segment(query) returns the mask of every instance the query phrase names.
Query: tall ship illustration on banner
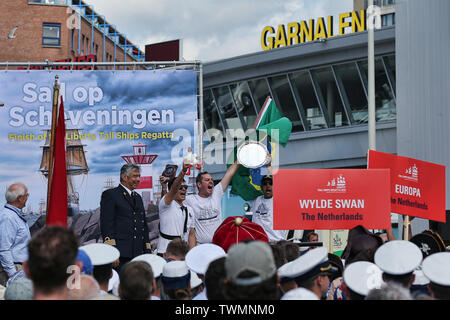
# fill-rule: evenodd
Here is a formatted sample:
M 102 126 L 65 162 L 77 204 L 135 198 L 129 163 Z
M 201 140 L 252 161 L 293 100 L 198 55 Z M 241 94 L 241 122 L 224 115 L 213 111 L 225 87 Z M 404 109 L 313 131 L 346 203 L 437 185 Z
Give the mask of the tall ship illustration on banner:
M 66 157 L 67 173 L 68 195 L 68 216 L 73 216 L 80 213 L 80 202 L 79 193 L 75 190 L 73 181 L 75 176 L 86 175 L 88 174 L 89 170 L 86 159 L 84 147 L 87 145 L 82 144 L 79 135 L 79 129 L 66 129 L 66 137 L 71 137 L 70 139 L 66 139 Z M 50 151 L 50 130 L 46 130 L 46 138 L 45 143 L 42 147 L 42 158 L 39 171 L 42 173 L 45 178 L 48 178 L 48 163 Z

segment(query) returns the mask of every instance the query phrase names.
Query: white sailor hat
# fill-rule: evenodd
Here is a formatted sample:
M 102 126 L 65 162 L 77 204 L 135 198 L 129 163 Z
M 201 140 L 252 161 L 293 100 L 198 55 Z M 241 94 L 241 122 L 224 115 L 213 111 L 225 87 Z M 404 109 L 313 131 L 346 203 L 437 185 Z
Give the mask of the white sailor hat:
M 108 292 L 112 290 L 113 290 L 115 284 L 120 282 L 119 276 L 117 272 L 113 269 L 112 272 L 112 277 L 109 279 L 108 284 Z
M 91 261 L 93 266 L 97 266 L 111 264 L 120 257 L 120 253 L 118 249 L 113 246 L 102 243 L 93 243 L 80 247 L 79 249 L 83 250 L 89 257 Z
M 414 279 L 413 285 L 423 286 L 429 284 L 430 282 L 428 278 L 424 275 L 423 270 L 419 267 L 413 272 L 415 276 L 415 281 Z
M 190 284 L 191 288 L 195 288 L 200 285 L 202 284 L 202 280 L 198 277 L 196 273 L 191 270 L 190 273 L 191 273 Z
M 201 275 L 205 275 L 208 267 L 211 262 L 219 258 L 224 257 L 227 255 L 222 247 L 211 243 L 204 243 L 206 244 L 201 244 L 194 247 L 186 254 L 185 261 L 188 267 L 193 271 Z
M 433 283 L 443 286 L 450 286 L 450 252 L 441 252 L 439 253 L 435 253 L 431 255 L 424 259 L 422 263 L 422 269 L 425 276 Z
M 395 276 L 396 275 L 405 275 L 413 272 L 420 264 L 423 258 L 422 252 L 414 243 L 403 240 L 394 240 L 386 243 L 379 247 L 375 253 L 374 258 L 375 263 L 384 273 Z
M 184 261 L 170 261 L 164 265 L 161 278 L 162 283 L 165 289 L 168 290 L 187 288 L 190 283 L 191 274 L 189 269 Z
M 164 265 L 168 262 L 165 259 L 155 254 L 142 254 L 131 260 L 134 261 L 142 261 L 146 262 L 151 266 L 153 273 L 155 279 L 156 279 L 161 276 L 163 269 Z
M 337 271 L 337 268 L 332 267 L 329 261 L 328 256 L 328 250 L 324 247 L 320 247 L 311 250 L 294 260 L 279 268 L 278 273 L 280 277 L 280 281 L 283 282 L 294 280 L 298 282 L 301 282 L 308 279 L 313 277 L 318 274 L 323 273 L 327 273 L 331 274 Z
M 281 300 L 319 300 L 316 294 L 315 294 L 311 291 L 302 287 L 301 287 L 294 289 L 290 290 L 282 296 Z
M 343 279 L 347 287 L 356 293 L 363 296 L 367 296 L 370 290 L 375 289 L 379 289 L 383 283 L 382 276 L 382 272 L 380 268 L 373 263 L 365 261 L 359 261 L 352 263 L 345 268 L 343 275 Z

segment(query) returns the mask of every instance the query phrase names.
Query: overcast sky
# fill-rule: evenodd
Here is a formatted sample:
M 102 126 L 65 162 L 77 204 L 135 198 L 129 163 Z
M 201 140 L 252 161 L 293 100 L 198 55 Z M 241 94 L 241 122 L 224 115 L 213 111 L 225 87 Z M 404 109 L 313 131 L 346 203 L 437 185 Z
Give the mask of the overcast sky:
M 203 62 L 231 57 L 254 52 L 261 51 L 260 37 L 262 29 L 268 25 L 276 27 L 280 24 L 284 24 L 331 15 L 337 17 L 339 13 L 353 11 L 353 0 L 287 0 L 283 1 L 265 0 L 229 0 L 225 1 L 209 0 L 85 0 L 85 2 L 92 5 L 97 13 L 105 16 L 108 23 L 115 24 L 119 32 L 124 34 L 143 51 L 146 44 L 156 43 L 179 38 L 183 40 L 183 56 L 185 60 L 202 60 Z

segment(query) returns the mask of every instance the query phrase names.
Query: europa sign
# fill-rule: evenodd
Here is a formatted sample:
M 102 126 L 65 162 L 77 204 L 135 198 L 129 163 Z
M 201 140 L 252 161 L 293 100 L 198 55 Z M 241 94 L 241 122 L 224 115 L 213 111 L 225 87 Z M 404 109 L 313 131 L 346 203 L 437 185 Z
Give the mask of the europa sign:
M 290 230 L 323 229 L 328 230 L 351 229 L 358 225 L 362 225 L 368 229 L 390 229 L 390 197 L 389 170 L 385 169 L 364 170 L 358 169 L 311 169 L 307 170 L 299 169 L 297 170 L 279 170 L 274 177 L 274 230 Z
M 263 50 L 268 50 L 302 43 L 315 40 L 324 39 L 336 36 L 334 32 L 334 16 L 328 16 L 327 18 L 321 17 L 316 20 L 311 19 L 308 21 L 304 20 L 299 22 L 291 22 L 286 25 L 282 24 L 277 27 L 277 31 L 273 26 L 265 26 L 261 34 L 261 45 Z M 338 35 L 344 35 L 347 28 L 351 28 L 351 33 L 366 31 L 366 11 L 362 9 L 359 13 L 356 11 L 339 14 L 339 20 Z
M 370 169 L 375 168 L 389 168 L 391 173 L 390 175 L 391 185 L 391 211 L 399 214 L 412 216 L 436 221 L 445 222 L 446 218 L 445 207 L 445 166 L 419 160 L 371 150 L 369 150 L 368 157 L 368 166 Z

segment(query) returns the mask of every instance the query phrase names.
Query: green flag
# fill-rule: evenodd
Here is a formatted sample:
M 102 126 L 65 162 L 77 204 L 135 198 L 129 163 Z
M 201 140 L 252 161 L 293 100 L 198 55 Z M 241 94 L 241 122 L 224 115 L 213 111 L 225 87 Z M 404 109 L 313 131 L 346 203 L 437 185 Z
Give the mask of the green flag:
M 253 127 L 255 130 L 249 137 L 249 139 L 256 141 L 266 140 L 268 151 L 273 155 L 275 147 L 275 141 L 285 147 L 288 141 L 292 130 L 292 124 L 290 120 L 282 115 L 271 98 L 268 97 Z M 260 186 L 262 178 L 261 172 L 261 168 L 251 169 L 240 166 L 238 170 L 232 178 L 232 186 L 231 193 L 240 196 L 246 201 L 254 200 L 255 199 L 262 194 Z M 234 150 L 232 156 L 236 159 L 237 148 L 245 141 L 242 141 Z M 228 161 L 228 167 L 232 162 L 234 161 Z

